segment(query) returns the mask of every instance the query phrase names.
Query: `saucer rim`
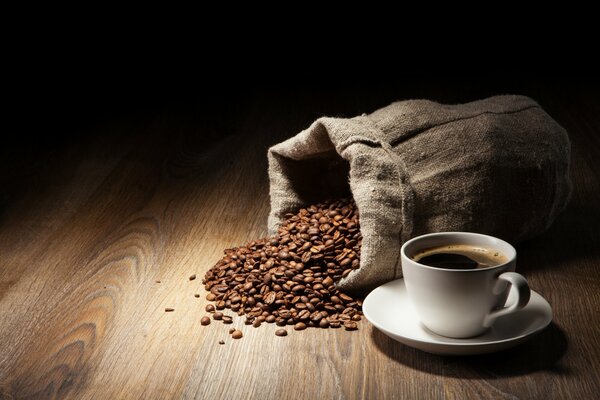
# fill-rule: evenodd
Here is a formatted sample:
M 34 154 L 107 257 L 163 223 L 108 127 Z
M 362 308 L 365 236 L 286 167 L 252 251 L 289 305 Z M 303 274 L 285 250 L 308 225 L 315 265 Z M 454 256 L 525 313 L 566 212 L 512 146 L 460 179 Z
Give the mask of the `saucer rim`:
M 393 332 L 389 329 L 384 328 L 381 324 L 375 322 L 369 316 L 365 306 L 369 302 L 368 300 L 375 291 L 387 285 L 398 284 L 401 280 L 405 288 L 404 278 L 401 278 L 385 283 L 372 290 L 363 301 L 363 313 L 365 317 L 372 325 L 385 334 L 395 340 L 410 346 L 392 336 L 400 337 L 409 341 L 429 346 L 448 347 L 456 347 L 475 348 L 506 344 L 518 344 L 524 339 L 534 336 L 550 325 L 553 319 L 553 310 L 549 303 L 542 295 L 535 291 L 531 290 L 532 295 L 537 297 L 544 303 L 548 310 L 548 318 L 535 329 L 526 333 L 504 339 L 483 341 L 467 342 L 467 340 L 477 339 L 479 336 L 462 339 L 466 341 L 462 343 L 460 338 L 448 338 L 430 331 L 428 333 L 434 335 L 443 341 L 427 341 Z M 444 342 L 443 339 L 449 339 L 456 340 L 459 342 Z M 437 354 L 446 354 L 444 353 L 438 353 L 431 351 L 420 349 L 421 350 Z M 426 329 L 419 321 L 422 330 Z

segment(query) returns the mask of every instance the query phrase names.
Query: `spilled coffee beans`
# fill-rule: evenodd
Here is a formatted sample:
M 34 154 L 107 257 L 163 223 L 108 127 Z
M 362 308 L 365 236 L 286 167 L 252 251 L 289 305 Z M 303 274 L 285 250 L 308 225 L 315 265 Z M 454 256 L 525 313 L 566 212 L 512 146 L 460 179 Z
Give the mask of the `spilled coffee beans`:
M 229 309 L 240 315 L 246 315 L 246 323 L 258 327 L 262 322 L 273 323 L 279 326 L 293 325 L 295 330 L 303 330 L 309 327 L 338 328 L 343 325 L 347 331 L 359 328 L 355 321 L 360 320 L 362 301 L 339 291 L 334 283 L 359 267 L 362 237 L 360 232 L 358 211 L 353 201 L 344 199 L 320 203 L 301 209 L 295 214 L 286 215 L 287 219 L 280 227 L 276 236 L 252 241 L 244 246 L 224 250 L 225 256 L 206 273 L 202 282 L 208 292 L 207 300 L 216 302 L 213 307 L 207 307 L 207 311 Z M 213 314 L 214 319 L 230 322 L 228 318 L 218 311 Z M 285 330 L 280 329 L 275 333 L 282 336 Z

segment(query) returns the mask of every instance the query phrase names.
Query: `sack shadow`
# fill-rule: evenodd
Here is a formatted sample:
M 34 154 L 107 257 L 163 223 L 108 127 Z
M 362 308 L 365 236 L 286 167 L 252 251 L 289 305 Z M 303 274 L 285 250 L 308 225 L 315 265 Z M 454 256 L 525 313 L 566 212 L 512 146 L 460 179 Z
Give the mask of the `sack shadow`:
M 371 336 L 378 350 L 388 358 L 412 369 L 435 375 L 468 379 L 494 379 L 524 375 L 539 371 L 550 371 L 556 374 L 564 375 L 569 373 L 558 364 L 560 360 L 566 352 L 568 347 L 567 338 L 562 330 L 552 322 L 546 329 L 526 342 L 510 349 L 494 353 L 468 356 L 444 356 L 427 353 L 402 344 L 390 338 L 373 326 Z

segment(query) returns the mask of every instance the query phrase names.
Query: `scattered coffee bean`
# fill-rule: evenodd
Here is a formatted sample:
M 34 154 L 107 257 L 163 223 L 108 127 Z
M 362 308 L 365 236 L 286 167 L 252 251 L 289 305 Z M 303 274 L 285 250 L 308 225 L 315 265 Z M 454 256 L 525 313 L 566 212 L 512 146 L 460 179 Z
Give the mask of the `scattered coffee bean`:
M 211 312 L 211 313 L 215 311 L 215 309 L 214 305 L 211 304 L 207 304 L 205 308 L 205 309 L 207 312 Z
M 246 323 L 258 326 L 263 322 L 274 323 L 280 326 L 290 325 L 304 330 L 308 327 L 339 328 L 343 323 L 347 330 L 353 330 L 351 323 L 360 321 L 362 302 L 340 291 L 334 283 L 360 266 L 360 250 L 362 239 L 360 232 L 358 211 L 353 201 L 337 200 L 312 205 L 301 209 L 296 214 L 287 214 L 275 237 L 252 241 L 244 246 L 225 250 L 224 255 L 205 275 L 202 282 L 208 292 L 207 300 L 216 302 L 213 309 L 221 310 L 228 308 L 240 315 L 246 315 Z M 224 322 L 229 319 L 222 316 Z
M 226 343 L 222 340 L 220 340 L 219 343 L 220 345 L 224 345 Z
M 235 331 L 237 330 L 235 328 L 231 328 L 229 331 L 229 334 L 231 334 Z
M 228 315 L 223 315 L 222 318 L 223 323 L 226 324 L 231 324 L 233 321 L 233 317 L 232 317 Z
M 222 320 L 223 318 L 223 313 L 219 312 L 215 312 L 213 315 L 213 319 L 216 320 Z
M 303 322 L 299 322 L 294 325 L 294 330 L 300 331 L 305 329 L 308 327 Z
M 243 333 L 239 330 L 234 330 L 231 333 L 233 339 L 239 339 L 243 337 Z
M 344 328 L 347 330 L 355 330 L 358 328 L 356 322 L 352 321 L 348 321 L 344 322 Z
M 205 316 L 201 318 L 201 325 L 204 325 L 205 326 L 210 324 L 211 322 L 210 318 L 207 316 Z
M 287 336 L 287 331 L 284 329 L 278 329 L 275 333 L 276 335 L 281 337 L 286 336 Z
M 195 294 L 194 295 L 195 298 L 199 298 L 200 296 L 201 295 L 197 293 Z
M 173 312 L 174 310 L 174 308 L 165 308 L 165 312 Z
M 161 283 L 161 281 L 160 280 L 156 280 L 155 283 Z
M 194 274 L 190 276 L 189 279 L 191 281 L 196 279 L 196 274 Z

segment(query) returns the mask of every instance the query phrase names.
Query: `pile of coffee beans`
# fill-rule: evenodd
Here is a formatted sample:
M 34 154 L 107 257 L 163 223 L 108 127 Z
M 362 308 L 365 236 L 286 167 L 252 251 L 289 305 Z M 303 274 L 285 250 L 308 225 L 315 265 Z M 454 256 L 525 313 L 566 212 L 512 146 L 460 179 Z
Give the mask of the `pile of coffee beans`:
M 247 317 L 245 323 L 257 327 L 264 322 L 282 326 L 291 325 L 296 330 L 303 330 L 308 327 L 357 329 L 357 321 L 361 320 L 362 300 L 353 298 L 337 289 L 335 282 L 360 266 L 361 237 L 358 210 L 354 202 L 346 199 L 318 203 L 301 209 L 295 214 L 288 214 L 276 236 L 250 242 L 244 246 L 225 250 L 225 256 L 207 272 L 202 282 L 208 292 L 206 298 L 215 304 L 207 304 L 206 311 L 213 314 L 213 320 L 224 320 L 222 310 L 229 309 Z M 281 329 L 276 334 L 281 337 L 286 335 Z

